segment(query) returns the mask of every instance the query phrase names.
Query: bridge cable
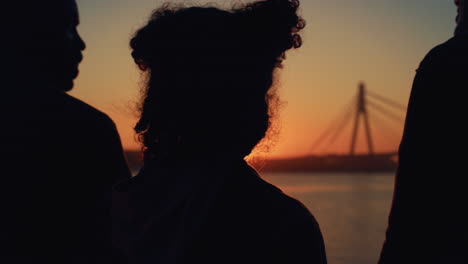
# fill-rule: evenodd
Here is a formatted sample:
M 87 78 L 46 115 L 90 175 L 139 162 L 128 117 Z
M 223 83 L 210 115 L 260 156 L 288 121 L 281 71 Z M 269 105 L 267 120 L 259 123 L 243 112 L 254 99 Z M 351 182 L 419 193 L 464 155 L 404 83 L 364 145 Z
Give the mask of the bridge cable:
M 315 151 L 322 143 L 326 141 L 333 131 L 336 131 L 336 127 L 340 127 L 341 120 L 345 119 L 349 112 L 353 112 L 349 110 L 352 108 L 355 104 L 356 106 L 356 96 L 354 96 L 349 104 L 345 107 L 345 111 L 340 113 L 337 118 L 334 119 L 327 128 L 317 139 L 313 144 L 311 148 L 311 151 Z
M 404 119 L 401 117 L 385 109 L 381 106 L 374 102 L 368 100 L 367 103 L 370 107 L 376 110 L 387 117 L 387 118 L 391 119 L 399 124 L 404 125 Z
M 347 112 L 342 121 L 339 125 L 335 130 L 331 138 L 326 146 L 328 147 L 335 143 L 336 139 L 340 136 L 349 122 L 351 120 L 352 120 L 355 115 L 355 113 L 356 109 L 348 111 Z
M 394 138 L 400 141 L 402 137 L 403 131 L 401 131 L 397 132 L 394 128 L 389 126 L 383 122 L 377 114 L 372 114 L 371 117 L 371 121 L 375 124 L 377 124 L 377 128 L 380 128 L 378 129 L 386 132 L 383 132 L 384 136 L 386 136 L 389 134 Z
M 383 139 L 387 146 L 387 148 L 389 147 L 393 150 L 391 151 L 386 151 L 382 148 L 381 152 L 385 152 L 398 153 L 399 145 L 401 141 L 402 137 L 402 135 L 393 131 L 387 129 L 386 133 L 383 133 L 379 130 L 386 127 L 387 126 L 382 125 L 381 120 L 377 121 L 376 122 L 375 116 L 372 121 L 372 122 L 377 123 L 379 128 L 378 130 L 379 132 L 377 134 L 382 136 L 384 137 Z
M 384 105 L 380 102 L 376 101 L 373 100 L 375 99 L 367 99 L 367 104 L 370 105 L 371 109 L 373 107 L 379 108 L 378 112 L 379 111 L 382 112 L 382 111 L 386 112 L 385 115 L 389 115 L 393 116 L 389 118 L 396 120 L 401 124 L 404 124 L 405 120 L 406 113 L 398 112 L 394 109 L 389 108 Z
M 366 92 L 368 96 L 369 97 L 377 100 L 387 105 L 387 106 L 391 106 L 405 112 L 407 111 L 407 107 L 406 106 L 395 101 L 382 96 L 375 93 L 371 91 L 367 90 Z

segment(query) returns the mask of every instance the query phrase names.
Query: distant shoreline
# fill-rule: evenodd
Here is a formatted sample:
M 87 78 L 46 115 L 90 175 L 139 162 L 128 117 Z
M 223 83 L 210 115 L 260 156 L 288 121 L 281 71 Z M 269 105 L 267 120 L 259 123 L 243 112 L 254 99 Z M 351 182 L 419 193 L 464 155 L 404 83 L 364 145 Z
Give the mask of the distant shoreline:
M 393 173 L 396 171 L 398 163 L 395 159 L 396 154 L 392 153 L 382 153 L 384 154 L 366 155 L 356 155 L 352 156 L 346 155 L 308 156 L 294 158 L 276 159 L 254 159 L 249 162 L 253 167 L 262 172 L 268 173 L 273 172 L 304 173 L 314 172 L 321 173 L 361 173 L 384 172 Z M 143 164 L 143 155 L 141 151 L 131 151 L 127 150 L 125 153 L 130 168 L 132 172 L 138 172 Z

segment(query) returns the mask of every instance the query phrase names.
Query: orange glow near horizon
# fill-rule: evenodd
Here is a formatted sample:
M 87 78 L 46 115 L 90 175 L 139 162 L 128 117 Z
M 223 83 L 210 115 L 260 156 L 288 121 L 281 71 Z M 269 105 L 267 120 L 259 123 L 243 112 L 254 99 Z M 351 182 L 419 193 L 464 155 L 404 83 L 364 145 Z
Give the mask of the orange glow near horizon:
M 284 69 L 278 73 L 278 92 L 284 104 L 276 121 L 281 131 L 270 139 L 274 143 L 268 152 L 257 151 L 258 155 L 273 157 L 287 157 L 314 154 L 349 153 L 351 141 L 351 121 L 345 129 L 342 136 L 327 149 L 311 150 L 313 143 L 357 93 L 357 83 L 362 80 L 366 83 L 368 89 L 406 105 L 415 71 L 425 54 L 434 46 L 450 38 L 453 33 L 456 8 L 451 1 L 427 0 L 423 9 L 420 3 L 409 1 L 377 1 L 373 0 L 351 1 L 327 0 L 302 0 L 301 12 L 308 24 L 303 33 L 304 45 L 299 50 L 288 52 Z M 105 0 L 101 1 L 81 0 L 79 4 L 81 17 L 80 32 L 87 45 L 80 74 L 72 94 L 106 113 L 116 122 L 124 148 L 134 150 L 141 148 L 133 131 L 137 118 L 135 107 L 138 101 L 141 82 L 139 71 L 131 59 L 128 43 L 133 32 L 145 22 L 152 9 L 161 5 L 164 1 L 152 0 L 118 1 Z M 385 122 L 389 129 L 380 127 L 374 119 L 378 113 L 370 112 L 371 130 L 376 151 L 381 152 L 397 150 L 403 125 Z M 361 124 L 357 147 L 357 152 L 367 152 L 367 145 Z M 228 0 L 217 2 L 220 7 L 242 1 Z M 203 5 L 209 1 L 194 1 Z M 385 133 L 392 129 L 391 137 Z

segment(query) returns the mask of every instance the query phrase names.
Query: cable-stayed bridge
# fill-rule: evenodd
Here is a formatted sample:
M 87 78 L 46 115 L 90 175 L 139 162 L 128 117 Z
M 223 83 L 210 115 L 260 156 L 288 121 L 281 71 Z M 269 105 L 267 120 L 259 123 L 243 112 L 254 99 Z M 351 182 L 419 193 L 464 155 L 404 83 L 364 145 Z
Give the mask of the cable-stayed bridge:
M 403 129 L 406 106 L 396 101 L 366 89 L 365 83 L 361 82 L 358 86 L 358 92 L 340 113 L 320 135 L 313 143 L 311 147 L 311 154 L 307 156 L 287 159 L 278 159 L 265 161 L 256 166 L 266 171 L 319 171 L 348 172 L 361 171 L 366 172 L 395 171 L 397 164 L 397 149 Z M 330 150 L 339 143 L 343 149 L 343 137 L 350 137 L 349 144 L 349 149 L 347 153 L 337 153 Z M 366 152 L 357 152 L 360 130 L 364 132 L 366 147 Z M 378 144 L 384 142 L 388 146 L 385 151 Z M 376 141 L 376 134 L 380 140 Z

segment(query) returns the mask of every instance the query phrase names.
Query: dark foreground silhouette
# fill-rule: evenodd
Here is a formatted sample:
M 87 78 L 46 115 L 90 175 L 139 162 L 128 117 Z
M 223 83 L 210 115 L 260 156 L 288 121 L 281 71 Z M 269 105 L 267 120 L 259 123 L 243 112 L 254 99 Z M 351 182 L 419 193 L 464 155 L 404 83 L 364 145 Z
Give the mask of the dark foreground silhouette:
M 3 62 L 9 63 L 2 73 L 1 134 L 1 184 L 0 201 L 1 209 L 0 232 L 0 263 L 116 263 L 111 260 L 110 217 L 110 200 L 111 186 L 117 181 L 131 177 L 125 162 L 119 137 L 114 124 L 106 115 L 65 93 L 73 87 L 73 79 L 77 76 L 79 64 L 82 58 L 81 51 L 86 47 L 76 31 L 79 20 L 75 1 L 70 0 L 53 0 L 49 1 L 18 1 L 6 4 L 6 10 L 19 16 L 8 30 L 8 43 Z
M 454 37 L 445 43 L 434 48 L 422 61 L 416 75 L 411 94 L 403 139 L 401 143 L 399 155 L 400 164 L 397 173 L 394 197 L 385 244 L 381 256 L 380 264 L 405 263 L 468 263 L 468 218 L 466 213 L 468 204 L 466 183 L 466 164 L 467 130 L 465 122 L 466 104 L 465 90 L 468 86 L 468 47 L 467 6 L 463 4 L 460 8 L 459 24 Z
M 296 15 L 299 1 L 269 0 L 239 6 L 230 11 L 207 7 L 174 7 L 167 4 L 154 12 L 148 24 L 140 29 L 131 41 L 132 55 L 139 67 L 148 74 L 148 82 L 143 94 L 140 119 L 135 129 L 140 136 L 145 150 L 144 166 L 137 176 L 117 186 L 114 193 L 114 244 L 123 250 L 131 263 L 326 263 L 324 244 L 318 224 L 310 213 L 302 204 L 261 179 L 255 171 L 243 160 L 265 135 L 269 127 L 277 98 L 272 87 L 274 74 L 281 65 L 286 50 L 300 47 L 302 38 L 297 34 L 304 26 L 304 22 Z

